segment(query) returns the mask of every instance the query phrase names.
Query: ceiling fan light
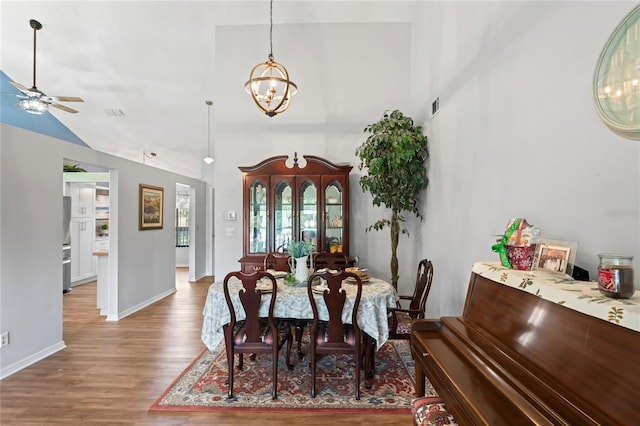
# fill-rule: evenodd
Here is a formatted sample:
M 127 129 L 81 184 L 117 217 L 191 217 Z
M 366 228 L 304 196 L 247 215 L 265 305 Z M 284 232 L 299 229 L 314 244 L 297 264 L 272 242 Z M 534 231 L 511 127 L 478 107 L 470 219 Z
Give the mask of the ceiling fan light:
M 26 98 L 28 99 L 23 99 L 18 102 L 18 106 L 22 108 L 25 111 L 32 114 L 40 115 L 46 113 L 48 110 L 48 104 L 37 98 Z

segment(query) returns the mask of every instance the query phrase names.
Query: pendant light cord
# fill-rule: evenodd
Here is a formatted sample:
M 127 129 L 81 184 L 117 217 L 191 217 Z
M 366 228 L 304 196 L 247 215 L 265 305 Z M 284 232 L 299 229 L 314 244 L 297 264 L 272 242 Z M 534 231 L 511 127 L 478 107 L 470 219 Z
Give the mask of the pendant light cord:
M 269 60 L 272 61 L 274 60 L 273 53 L 272 33 L 273 31 L 273 20 L 272 16 L 273 6 L 273 0 L 270 0 L 270 49 Z
M 207 102 L 208 108 L 208 157 L 211 157 L 210 153 L 211 141 L 211 134 L 210 130 L 211 124 L 211 115 L 210 111 L 211 107 L 211 103 L 209 102 Z

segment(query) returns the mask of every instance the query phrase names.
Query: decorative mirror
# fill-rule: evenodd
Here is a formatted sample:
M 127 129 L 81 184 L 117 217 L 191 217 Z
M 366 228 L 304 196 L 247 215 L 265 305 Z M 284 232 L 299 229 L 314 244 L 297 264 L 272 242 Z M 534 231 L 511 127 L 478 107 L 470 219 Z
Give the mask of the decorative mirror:
M 614 133 L 629 139 L 640 140 L 640 4 L 630 12 L 614 31 L 607 42 L 598 60 L 594 77 L 593 90 L 593 97 L 596 109 L 603 121 Z

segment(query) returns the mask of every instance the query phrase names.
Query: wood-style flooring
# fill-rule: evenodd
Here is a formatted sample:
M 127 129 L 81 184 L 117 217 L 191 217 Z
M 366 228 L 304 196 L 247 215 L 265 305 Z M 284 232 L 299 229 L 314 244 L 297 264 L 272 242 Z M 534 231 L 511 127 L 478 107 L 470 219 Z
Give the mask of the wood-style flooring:
M 64 306 L 63 336 L 67 348 L 0 381 L 0 425 L 38 425 L 259 425 L 263 426 L 278 425 L 413 425 L 412 416 L 408 414 L 334 414 L 291 413 L 213 412 L 149 412 L 148 407 L 177 376 L 187 367 L 204 348 L 200 338 L 202 311 L 210 279 L 192 283 L 188 281 L 188 269 L 178 268 L 176 272 L 177 292 L 152 305 L 117 322 L 106 322 L 96 308 L 96 284 L 92 283 L 74 287 L 71 292 L 63 296 Z

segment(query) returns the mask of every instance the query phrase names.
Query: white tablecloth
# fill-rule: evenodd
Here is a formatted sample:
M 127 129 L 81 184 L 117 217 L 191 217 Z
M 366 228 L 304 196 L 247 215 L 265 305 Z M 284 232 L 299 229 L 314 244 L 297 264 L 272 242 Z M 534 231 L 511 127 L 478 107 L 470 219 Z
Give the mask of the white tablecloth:
M 357 317 L 360 329 L 376 340 L 378 349 L 388 340 L 388 318 L 387 307 L 395 307 L 398 300 L 398 294 L 391 284 L 372 277 L 369 282 L 363 283 L 363 290 Z M 210 285 L 203 313 L 204 318 L 201 335 L 201 339 L 210 350 L 214 350 L 223 339 L 223 325 L 230 321 L 230 314 L 225 301 L 222 282 L 217 282 Z M 276 303 L 274 309 L 274 316 L 282 318 L 312 319 L 313 315 L 305 283 L 294 286 L 285 285 L 282 279 L 276 279 L 278 286 Z M 343 287 L 347 293 L 347 299 L 342 317 L 344 323 L 350 323 L 355 295 L 356 286 L 348 283 L 343 283 Z M 239 280 L 232 278 L 231 285 L 231 292 L 237 320 L 241 320 L 246 317 L 241 307 L 238 294 L 241 285 Z M 315 298 L 321 320 L 328 320 L 328 313 L 322 295 L 316 294 Z M 270 299 L 270 295 L 262 299 L 260 315 L 267 316 Z
M 640 292 L 636 291 L 633 297 L 626 299 L 614 299 L 603 295 L 598 291 L 598 282 L 577 281 L 566 275 L 561 275 L 539 270 L 529 271 L 516 270 L 503 267 L 500 262 L 478 262 L 473 265 L 473 272 L 492 280 L 536 295 L 544 299 L 597 318 L 640 332 Z

